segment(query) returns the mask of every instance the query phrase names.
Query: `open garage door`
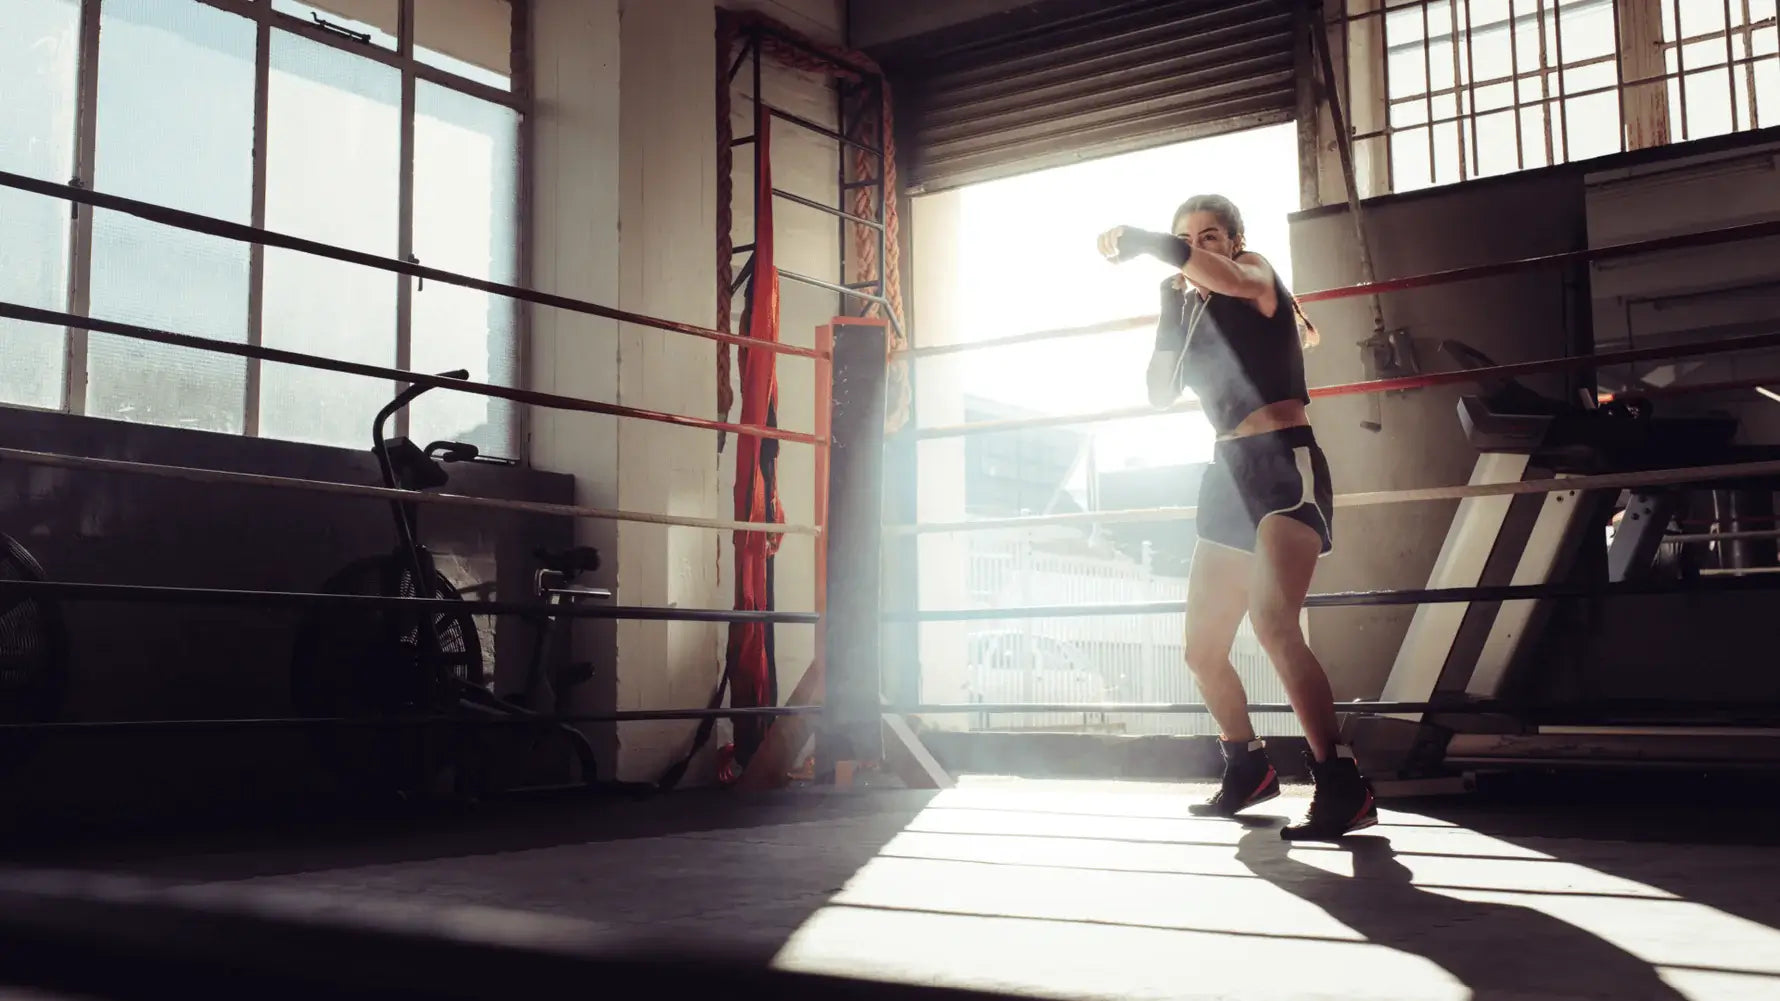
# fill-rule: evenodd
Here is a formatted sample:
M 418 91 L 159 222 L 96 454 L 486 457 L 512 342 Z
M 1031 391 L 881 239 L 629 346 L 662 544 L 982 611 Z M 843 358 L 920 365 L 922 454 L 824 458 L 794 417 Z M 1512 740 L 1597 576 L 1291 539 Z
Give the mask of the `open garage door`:
M 1290 120 L 1295 107 L 1293 30 L 1296 20 L 1294 0 L 1123 0 L 1075 6 L 1073 13 L 1008 21 L 967 41 L 935 40 L 930 51 L 903 51 L 893 64 L 905 128 L 905 183 L 911 192 L 934 191 L 1095 157 Z

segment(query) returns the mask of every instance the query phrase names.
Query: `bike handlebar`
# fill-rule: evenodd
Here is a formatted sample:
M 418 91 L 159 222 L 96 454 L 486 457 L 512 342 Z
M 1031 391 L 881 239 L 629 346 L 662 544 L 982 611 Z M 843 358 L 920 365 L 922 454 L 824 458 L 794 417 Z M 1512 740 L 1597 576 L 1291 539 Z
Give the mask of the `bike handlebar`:
M 380 446 L 383 441 L 383 426 L 392 415 L 411 404 L 415 398 L 434 387 L 427 385 L 413 385 L 399 394 L 379 411 L 373 423 L 373 446 Z M 469 378 L 469 371 L 462 369 L 438 373 L 439 378 L 466 380 Z

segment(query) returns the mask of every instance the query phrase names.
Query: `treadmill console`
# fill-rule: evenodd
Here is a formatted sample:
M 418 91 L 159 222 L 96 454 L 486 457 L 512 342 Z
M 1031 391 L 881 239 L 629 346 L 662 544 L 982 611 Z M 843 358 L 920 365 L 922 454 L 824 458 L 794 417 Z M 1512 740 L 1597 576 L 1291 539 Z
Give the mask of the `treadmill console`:
M 1548 414 L 1525 414 L 1500 412 L 1481 396 L 1467 395 L 1460 398 L 1458 408 L 1460 422 L 1468 441 L 1480 452 L 1517 453 L 1533 453 L 1546 441 L 1557 416 Z
M 1457 414 L 1468 441 L 1479 451 L 1534 455 L 1540 465 L 1567 472 L 1584 472 L 1615 468 L 1654 468 L 1664 465 L 1693 465 L 1704 461 L 1702 453 L 1727 448 L 1737 432 L 1738 422 L 1734 417 L 1722 416 L 1655 419 L 1650 401 L 1636 397 L 1618 398 L 1593 409 L 1547 397 L 1511 379 L 1480 381 L 1482 393 L 1460 397 Z M 1468 368 L 1489 367 L 1494 362 L 1467 345 L 1449 341 L 1441 346 Z

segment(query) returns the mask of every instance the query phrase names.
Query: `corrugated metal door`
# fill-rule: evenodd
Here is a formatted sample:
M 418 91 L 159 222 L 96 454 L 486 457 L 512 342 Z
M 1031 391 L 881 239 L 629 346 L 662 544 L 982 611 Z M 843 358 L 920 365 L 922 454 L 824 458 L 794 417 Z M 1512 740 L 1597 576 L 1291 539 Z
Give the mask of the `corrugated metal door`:
M 1109 0 L 1082 14 L 951 49 L 896 61 L 900 113 L 912 119 L 905 182 L 911 192 L 939 190 L 1105 155 L 1293 119 L 1295 103 L 1293 34 L 1296 0 Z

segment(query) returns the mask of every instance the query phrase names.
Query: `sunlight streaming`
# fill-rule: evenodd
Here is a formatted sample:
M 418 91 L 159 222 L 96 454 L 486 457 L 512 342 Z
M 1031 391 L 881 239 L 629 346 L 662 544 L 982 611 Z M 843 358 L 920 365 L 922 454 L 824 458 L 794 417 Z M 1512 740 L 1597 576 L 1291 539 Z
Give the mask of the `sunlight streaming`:
M 1385 808 L 1378 828 L 1337 844 L 1290 845 L 1279 840 L 1276 825 L 1304 809 L 1303 791 L 1294 789 L 1246 823 L 1191 817 L 1185 808 L 1202 787 L 1135 783 L 966 778 L 934 800 L 794 934 L 774 960 L 781 968 L 1065 998 L 1360 996 L 1382 999 L 1556 998 L 1586 991 L 1713 1001 L 1773 996 L 1780 991 L 1780 931 L 1620 874 L 1618 866 L 1659 866 L 1670 886 L 1743 887 L 1735 867 L 1748 865 L 1748 849 L 1696 846 L 1668 861 L 1649 846 L 1580 839 L 1494 837 L 1432 817 Z
M 969 187 L 961 193 L 960 306 L 967 341 L 1155 314 L 1166 266 L 1146 258 L 1112 267 L 1096 254 L 1095 236 L 1117 224 L 1166 231 L 1174 208 L 1193 194 L 1220 193 L 1232 199 L 1243 214 L 1249 248 L 1267 258 L 1291 287 L 1288 215 L 1299 208 L 1296 129 L 1288 123 L 1082 163 Z M 972 353 L 962 359 L 964 392 L 1000 403 L 1046 413 L 1078 413 L 1144 404 L 1142 375 L 1155 334 L 1152 327 L 1122 333 L 1088 336 Z M 1104 468 L 1207 461 L 1213 434 L 1202 416 L 1186 413 L 1092 428 Z

